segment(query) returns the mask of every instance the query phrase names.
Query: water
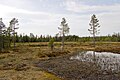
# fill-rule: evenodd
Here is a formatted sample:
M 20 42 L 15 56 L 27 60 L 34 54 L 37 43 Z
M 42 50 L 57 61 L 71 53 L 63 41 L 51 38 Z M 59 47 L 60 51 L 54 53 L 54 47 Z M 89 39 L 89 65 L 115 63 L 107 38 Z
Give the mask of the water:
M 99 66 L 100 69 L 105 70 L 117 71 L 118 73 L 120 70 L 120 54 L 118 54 L 107 52 L 101 52 L 87 51 L 82 51 L 84 52 L 79 52 L 79 53 L 69 58 L 71 59 L 75 59 L 85 62 L 92 62 L 96 64 L 98 66 Z

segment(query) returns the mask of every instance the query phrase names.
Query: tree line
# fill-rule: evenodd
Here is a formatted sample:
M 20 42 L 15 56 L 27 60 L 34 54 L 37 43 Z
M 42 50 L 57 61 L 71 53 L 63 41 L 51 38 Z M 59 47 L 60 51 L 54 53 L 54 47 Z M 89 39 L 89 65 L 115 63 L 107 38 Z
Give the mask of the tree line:
M 45 35 L 30 37 L 32 36 L 26 35 L 16 35 L 16 42 L 22 42 L 20 43 L 25 42 L 49 42 L 51 38 L 53 38 L 55 42 L 61 42 L 62 40 L 62 36 L 56 36 L 52 37 L 51 35 L 43 36 Z M 96 42 L 120 42 L 120 33 L 113 33 L 112 35 L 102 36 L 96 36 L 95 38 Z M 67 42 L 92 42 L 93 41 L 93 37 L 90 36 L 86 37 L 80 37 L 76 35 L 67 35 L 67 37 L 66 35 L 64 39 L 66 43 Z M 11 40 L 12 42 L 14 41 L 12 40 Z

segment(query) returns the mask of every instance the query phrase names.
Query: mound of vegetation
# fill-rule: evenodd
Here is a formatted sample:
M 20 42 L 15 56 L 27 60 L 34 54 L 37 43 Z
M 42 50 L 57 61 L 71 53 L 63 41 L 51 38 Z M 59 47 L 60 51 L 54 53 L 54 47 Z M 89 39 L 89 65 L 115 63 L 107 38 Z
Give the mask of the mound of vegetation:
M 50 50 L 42 50 L 44 51 L 40 51 L 37 56 L 40 58 L 49 57 L 55 57 L 63 55 L 70 53 L 69 51 L 65 51 L 57 50 L 52 51 Z

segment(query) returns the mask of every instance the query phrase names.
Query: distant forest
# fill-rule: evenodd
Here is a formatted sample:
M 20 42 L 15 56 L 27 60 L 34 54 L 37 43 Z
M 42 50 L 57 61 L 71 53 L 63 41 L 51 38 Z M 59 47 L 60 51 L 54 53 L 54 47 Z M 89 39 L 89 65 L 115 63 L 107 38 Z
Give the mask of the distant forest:
M 55 42 L 61 42 L 62 38 L 62 36 L 55 36 L 53 37 L 49 35 L 45 36 L 41 35 L 42 36 L 36 36 L 38 35 L 34 36 L 32 33 L 32 36 L 24 35 L 16 35 L 16 42 L 49 42 L 51 38 L 53 38 Z M 96 35 L 95 39 L 96 43 L 98 40 L 98 42 L 102 41 L 100 42 L 120 42 L 120 33 L 113 33 L 115 34 L 104 36 L 99 36 L 97 37 Z M 92 38 L 94 38 L 89 36 L 90 37 L 80 37 L 76 35 L 67 35 L 69 36 L 65 36 L 65 41 L 68 42 L 92 42 Z M 12 39 L 13 39 L 11 36 L 11 41 L 12 43 Z

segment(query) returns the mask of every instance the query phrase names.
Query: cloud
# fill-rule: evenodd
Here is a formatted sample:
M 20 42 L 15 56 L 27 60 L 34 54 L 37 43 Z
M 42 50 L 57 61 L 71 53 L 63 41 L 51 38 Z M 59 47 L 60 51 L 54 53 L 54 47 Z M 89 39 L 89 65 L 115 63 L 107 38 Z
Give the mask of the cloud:
M 74 12 L 82 13 L 86 12 L 84 13 L 89 12 L 107 12 L 120 11 L 120 4 L 114 3 L 116 4 L 108 5 L 103 4 L 105 5 L 100 4 L 102 5 L 89 5 L 84 3 L 86 2 L 82 2 L 75 0 L 66 0 L 66 3 L 65 1 L 63 5 L 65 6 L 66 10 Z
M 48 35 L 46 34 L 53 35 L 54 35 L 59 32 L 58 27 L 60 26 L 61 18 L 65 17 L 67 21 L 70 28 L 70 34 L 75 35 L 84 36 L 88 36 L 90 35 L 88 31 L 89 25 L 88 26 L 90 19 L 92 13 L 97 12 L 101 12 L 96 14 L 98 19 L 100 20 L 101 30 L 101 35 L 106 35 L 115 32 L 119 32 L 120 30 L 119 26 L 120 26 L 119 22 L 120 18 L 119 16 L 120 16 L 119 4 L 115 4 L 107 6 L 107 5 L 100 6 L 98 5 L 93 5 L 91 6 L 82 2 L 81 2 L 78 0 L 64 0 L 64 5 L 60 5 L 61 7 L 61 9 L 58 8 L 58 10 L 63 10 L 65 11 L 61 13 L 55 13 L 44 11 L 41 10 L 37 8 L 37 11 L 34 11 L 31 9 L 22 8 L 26 6 L 28 7 L 34 7 L 34 5 L 38 6 L 35 1 L 33 5 L 31 4 L 26 4 L 27 2 L 31 3 L 31 0 L 30 2 L 27 0 L 27 1 L 23 6 L 19 5 L 19 7 L 15 6 L 16 5 L 12 6 L 8 5 L 0 4 L 0 8 L 1 12 L 0 13 L 0 17 L 3 17 L 4 22 L 9 25 L 9 22 L 13 17 L 18 18 L 19 22 L 19 29 L 17 30 L 19 34 L 24 34 L 22 33 L 28 34 L 32 32 L 33 33 L 39 35 L 43 34 L 44 35 Z M 52 4 L 51 3 L 52 7 L 53 8 L 57 6 L 53 5 L 52 6 L 53 2 Z M 49 3 L 46 3 L 46 5 L 49 5 Z M 45 8 L 49 10 L 51 8 Z M 80 14 L 82 13 L 88 13 L 86 14 Z M 57 10 L 54 12 L 58 12 Z M 18 1 L 17 5 L 19 3 Z M 23 4 L 22 1 L 21 4 Z M 64 10 L 65 8 L 67 10 Z M 41 1 L 43 0 L 39 0 Z M 77 1 L 79 2 L 76 2 Z
M 17 13 L 21 14 L 19 13 L 28 14 L 32 14 L 36 15 L 41 14 L 48 15 L 48 13 L 43 12 L 39 11 L 35 11 L 35 12 L 29 10 L 23 9 L 18 8 L 9 6 L 3 5 L 0 4 L 0 10 L 2 10 L 1 13 Z
M 115 32 L 120 32 L 120 20 L 119 22 L 120 18 L 120 13 L 118 12 L 111 13 L 113 12 L 109 13 L 103 13 L 98 15 L 99 21 L 100 19 L 101 30 L 101 34 L 107 35 L 108 34 L 113 34 Z
M 35 6 L 31 6 L 35 3 L 31 0 L 0 0 L 0 4 L 9 6 L 23 9 L 28 9 L 32 7 L 33 7 Z

